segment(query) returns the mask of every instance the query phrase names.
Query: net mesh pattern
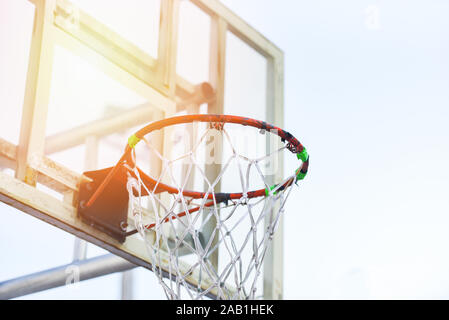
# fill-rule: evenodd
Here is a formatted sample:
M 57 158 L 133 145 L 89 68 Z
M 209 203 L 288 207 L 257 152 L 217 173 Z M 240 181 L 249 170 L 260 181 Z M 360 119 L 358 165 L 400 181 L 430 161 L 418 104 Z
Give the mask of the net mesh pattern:
M 146 147 L 162 161 L 161 175 L 152 177 L 158 182 L 154 186 L 146 185 L 136 166 L 127 168 L 134 174 L 128 176 L 127 188 L 129 193 L 130 213 L 134 220 L 135 227 L 144 241 L 153 270 L 168 299 L 203 299 L 207 297 L 219 299 L 259 299 L 263 283 L 261 275 L 263 268 L 263 261 L 284 209 L 284 205 L 292 188 L 280 188 L 281 182 L 270 188 L 270 181 L 263 172 L 263 162 L 283 151 L 285 146 L 256 158 L 250 158 L 239 153 L 234 146 L 227 129 L 220 125 L 213 124 L 206 128 L 195 144 L 175 159 L 168 159 L 161 154 L 149 138 L 144 138 Z M 217 131 L 230 150 L 230 155 L 212 176 L 201 163 L 198 153 L 211 131 Z M 221 202 L 216 192 L 220 189 L 220 183 L 231 170 L 238 170 L 240 190 L 231 190 L 243 194 L 240 198 Z M 193 199 L 182 195 L 194 175 L 204 183 L 204 194 L 202 198 Z M 265 196 L 249 199 L 247 195 L 252 184 L 250 179 L 255 179 L 260 188 L 268 190 Z M 156 193 L 157 187 L 164 180 L 177 189 L 176 193 Z M 182 163 L 183 179 L 179 179 L 175 174 L 178 163 Z M 137 154 L 133 151 L 134 163 L 137 163 Z M 288 177 L 284 182 L 292 178 Z

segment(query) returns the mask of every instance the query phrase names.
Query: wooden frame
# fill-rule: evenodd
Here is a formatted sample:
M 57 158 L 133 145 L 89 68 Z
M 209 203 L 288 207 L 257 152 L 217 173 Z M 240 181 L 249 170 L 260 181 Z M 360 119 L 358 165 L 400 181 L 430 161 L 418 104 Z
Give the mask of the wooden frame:
M 161 24 L 159 38 L 158 59 L 153 58 L 131 43 L 66 0 L 28 0 L 35 5 L 35 19 L 28 70 L 19 145 L 14 145 L 0 138 L 0 165 L 15 170 L 15 178 L 0 172 L 0 200 L 14 207 L 108 250 L 139 265 L 149 268 L 148 258 L 141 244 L 132 237 L 123 244 L 83 223 L 78 218 L 72 202 L 76 199 L 79 182 L 83 177 L 48 158 L 47 154 L 84 143 L 87 136 L 103 136 L 122 129 L 170 115 L 185 107 L 196 111 L 201 103 L 209 103 L 209 112 L 223 113 L 226 52 L 226 33 L 231 32 L 267 59 L 267 106 L 266 121 L 283 127 L 283 52 L 217 0 L 190 0 L 212 18 L 211 30 L 209 82 L 213 89 L 213 96 L 205 97 L 200 93 L 201 84 L 193 84 L 176 74 L 176 65 L 179 0 L 164 0 L 161 5 Z M 126 118 L 105 119 L 49 137 L 45 136 L 53 58 L 53 49 L 56 44 L 64 47 L 90 61 L 94 61 L 99 68 L 112 78 L 151 101 L 151 106 L 140 106 L 126 114 Z M 265 261 L 264 272 L 264 299 L 281 299 L 283 288 L 283 239 L 282 220 Z M 64 201 L 58 200 L 36 188 L 38 182 L 64 195 Z M 281 179 L 283 175 L 282 161 L 274 179 Z M 167 147 L 161 141 L 161 148 Z

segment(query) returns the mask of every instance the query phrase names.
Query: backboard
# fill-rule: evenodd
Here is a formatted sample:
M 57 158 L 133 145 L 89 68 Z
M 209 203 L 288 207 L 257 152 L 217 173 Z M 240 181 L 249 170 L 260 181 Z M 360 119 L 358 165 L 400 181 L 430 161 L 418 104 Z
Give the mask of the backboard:
M 114 165 L 122 153 L 129 135 L 149 122 L 179 114 L 200 113 L 230 114 L 253 117 L 283 127 L 283 52 L 217 0 L 182 0 L 129 1 L 45 0 L 19 0 L 14 5 L 27 7 L 28 12 L 34 12 L 33 29 L 22 37 L 30 55 L 26 57 L 26 83 L 24 87 L 23 108 L 12 99 L 2 107 L 0 147 L 0 200 L 24 212 L 99 246 L 140 266 L 150 268 L 149 258 L 139 237 L 129 237 L 122 243 L 82 221 L 77 212 L 76 201 L 83 172 Z M 260 295 L 268 299 L 282 299 L 282 250 L 282 221 L 266 257 Z M 170 131 L 161 133 L 158 138 L 159 150 L 165 154 L 176 153 L 182 146 L 182 132 Z M 161 170 L 161 160 L 148 154 L 147 170 L 154 171 Z M 283 177 L 282 162 L 272 176 L 273 181 Z M 236 182 L 231 179 L 223 181 L 221 188 L 230 190 Z M 208 168 L 211 175 L 215 168 Z

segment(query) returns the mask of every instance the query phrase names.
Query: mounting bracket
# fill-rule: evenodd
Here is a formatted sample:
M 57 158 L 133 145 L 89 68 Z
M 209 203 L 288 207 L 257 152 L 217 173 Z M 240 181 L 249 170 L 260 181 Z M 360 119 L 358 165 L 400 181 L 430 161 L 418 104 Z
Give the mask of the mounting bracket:
M 120 167 L 118 171 L 105 187 L 101 193 L 92 204 L 88 208 L 86 205 L 90 198 L 104 180 L 113 167 L 104 169 L 86 172 L 82 173 L 93 181 L 90 182 L 86 181 L 82 181 L 79 188 L 78 205 L 78 214 L 83 222 L 87 223 L 99 230 L 109 235 L 122 243 L 125 241 L 128 216 L 128 208 L 129 196 L 126 187 L 126 168 Z

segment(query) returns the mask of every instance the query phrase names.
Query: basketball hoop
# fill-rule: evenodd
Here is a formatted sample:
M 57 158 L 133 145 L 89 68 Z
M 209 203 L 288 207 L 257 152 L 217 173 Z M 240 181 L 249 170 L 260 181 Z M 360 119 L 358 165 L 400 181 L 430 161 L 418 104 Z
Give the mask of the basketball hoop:
M 179 299 L 184 298 L 201 299 L 208 295 L 221 299 L 256 299 L 257 283 L 268 245 L 274 234 L 292 186 L 306 176 L 309 163 L 309 157 L 306 150 L 300 142 L 288 132 L 264 122 L 244 117 L 206 114 L 179 116 L 154 122 L 141 129 L 129 138 L 125 152 L 115 167 L 84 174 L 94 181 L 81 187 L 79 211 L 82 218 L 122 242 L 137 232 L 143 240 L 154 272 L 169 299 Z M 147 136 L 156 131 L 172 126 L 205 122 L 204 131 L 188 150 L 175 159 L 166 158 Z M 256 133 L 269 133 L 285 144 L 270 153 L 253 158 L 241 154 L 233 145 L 230 131 L 237 126 L 244 126 Z M 212 176 L 199 164 L 196 155 L 212 130 L 216 131 L 229 146 L 231 155 Z M 291 151 L 301 162 L 297 170 L 281 181 L 270 184 L 261 164 L 268 159 L 279 155 L 286 150 Z M 144 142 L 153 155 L 159 157 L 163 164 L 159 174 L 141 171 L 135 146 L 140 142 Z M 232 162 L 236 162 L 238 174 L 241 184 L 241 191 L 218 192 L 218 187 L 228 172 Z M 190 190 L 185 186 L 194 173 L 204 182 L 204 190 Z M 175 165 L 182 160 L 185 165 L 185 178 L 182 182 L 174 178 Z M 252 188 L 252 177 L 261 183 L 258 188 Z M 134 225 L 127 226 L 131 215 Z M 113 218 L 110 214 L 111 210 L 118 212 Z M 170 201 L 162 201 L 165 196 Z

